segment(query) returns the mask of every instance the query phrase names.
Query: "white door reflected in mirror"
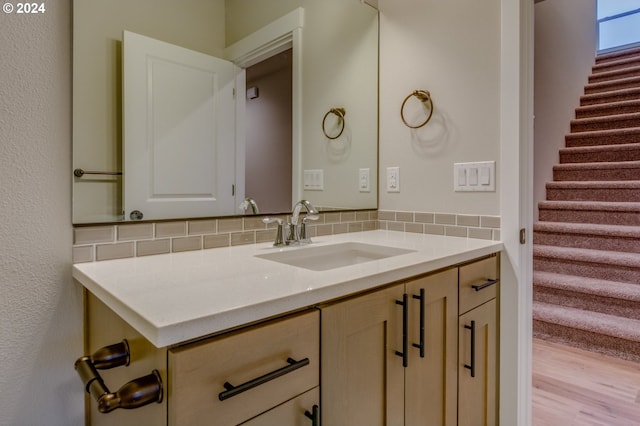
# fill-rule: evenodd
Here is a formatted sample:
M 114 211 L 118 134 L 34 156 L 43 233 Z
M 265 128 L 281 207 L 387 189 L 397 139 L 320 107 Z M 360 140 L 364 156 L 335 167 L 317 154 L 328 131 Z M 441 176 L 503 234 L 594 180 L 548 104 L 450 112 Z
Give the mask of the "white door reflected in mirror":
M 126 221 L 134 210 L 142 212 L 142 220 L 182 216 L 191 217 L 231 214 L 235 212 L 234 182 L 236 163 L 227 160 L 235 157 L 235 122 L 234 89 L 238 67 L 228 61 L 130 32 L 124 31 L 123 147 L 124 159 L 123 201 Z

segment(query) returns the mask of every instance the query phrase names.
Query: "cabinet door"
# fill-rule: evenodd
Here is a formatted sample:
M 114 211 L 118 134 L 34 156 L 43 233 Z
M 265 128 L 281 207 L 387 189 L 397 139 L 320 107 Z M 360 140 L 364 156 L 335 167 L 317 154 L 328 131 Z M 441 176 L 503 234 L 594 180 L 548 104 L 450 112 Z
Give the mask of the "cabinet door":
M 386 289 L 324 307 L 321 312 L 321 343 L 322 347 L 321 376 L 321 418 L 324 425 L 337 425 L 398 426 L 403 425 L 404 377 L 402 358 L 396 355 L 396 351 L 402 351 L 402 306 L 396 304 L 397 300 L 402 300 L 404 285 L 398 285 Z
M 320 424 L 319 422 L 313 423 L 313 419 L 307 416 L 305 412 L 312 416 L 314 406 L 319 407 L 319 390 L 317 387 L 283 404 L 276 407 L 261 415 L 242 424 L 242 426 L 315 426 Z
M 406 426 L 456 425 L 457 416 L 457 342 L 458 302 L 457 269 L 451 269 L 440 273 L 415 280 L 406 285 L 410 305 L 409 314 L 409 356 L 408 367 L 405 371 Z M 420 350 L 421 343 L 424 347 L 423 357 Z M 423 324 L 423 333 L 420 331 Z
M 496 377 L 497 373 L 496 356 L 497 347 L 496 342 L 497 326 L 496 299 L 493 299 L 459 317 L 459 361 L 458 386 L 459 390 L 458 425 L 463 426 L 467 425 L 474 426 L 494 426 L 496 422 Z

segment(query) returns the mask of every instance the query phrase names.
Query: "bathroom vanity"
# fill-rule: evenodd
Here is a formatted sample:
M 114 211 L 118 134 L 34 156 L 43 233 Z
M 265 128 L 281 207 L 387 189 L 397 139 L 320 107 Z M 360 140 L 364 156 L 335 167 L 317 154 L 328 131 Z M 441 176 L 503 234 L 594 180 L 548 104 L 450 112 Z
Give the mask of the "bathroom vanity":
M 90 392 L 100 383 L 109 395 L 106 406 L 99 391 L 87 396 L 87 424 L 100 425 L 152 424 L 157 425 L 351 425 L 480 424 L 496 424 L 497 415 L 499 268 L 500 242 L 379 230 L 314 238 L 314 244 L 296 247 L 274 248 L 270 243 L 73 265 L 73 276 L 85 289 L 85 352 L 90 355 L 79 359 L 81 380 Z M 103 359 L 123 360 L 113 368 L 100 368 L 110 364 Z

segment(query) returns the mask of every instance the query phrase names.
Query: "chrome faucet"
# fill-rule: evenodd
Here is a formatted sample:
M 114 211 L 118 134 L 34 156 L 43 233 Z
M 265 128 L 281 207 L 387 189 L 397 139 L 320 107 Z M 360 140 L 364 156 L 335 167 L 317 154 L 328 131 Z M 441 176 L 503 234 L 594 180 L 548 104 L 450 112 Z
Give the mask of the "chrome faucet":
M 249 197 L 247 197 L 240 205 L 239 207 L 244 211 L 246 211 L 248 207 L 251 207 L 252 213 L 253 214 L 259 214 L 259 210 L 258 206 L 256 202 L 253 198 Z
M 317 220 L 319 217 L 319 213 L 309 201 L 305 200 L 301 200 L 294 206 L 290 223 L 278 218 L 273 218 L 265 217 L 262 221 L 266 224 L 277 222 L 277 228 L 276 237 L 274 242 L 274 246 L 280 246 L 305 243 L 311 243 L 311 239 L 307 235 L 306 225 L 308 220 Z M 307 213 L 302 219 L 300 224 L 299 216 L 303 206 Z
M 311 243 L 310 239 L 307 235 L 306 225 L 308 220 L 317 220 L 319 217 L 319 211 L 308 201 L 303 199 L 296 203 L 293 210 L 291 222 L 294 241 L 302 243 Z M 300 211 L 304 207 L 307 213 L 303 219 L 301 224 L 298 224 Z

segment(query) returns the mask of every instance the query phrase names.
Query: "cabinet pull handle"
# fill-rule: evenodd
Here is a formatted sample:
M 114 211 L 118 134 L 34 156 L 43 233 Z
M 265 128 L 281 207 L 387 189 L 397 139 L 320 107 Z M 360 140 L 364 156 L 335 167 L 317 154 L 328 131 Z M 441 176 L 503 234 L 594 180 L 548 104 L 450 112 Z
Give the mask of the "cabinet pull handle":
M 419 349 L 420 357 L 423 358 L 425 357 L 425 289 L 421 287 L 419 295 L 412 295 L 413 299 L 417 299 L 420 300 L 420 316 L 419 320 L 420 336 L 420 343 L 413 343 L 412 346 Z
M 408 294 L 404 293 L 402 301 L 396 299 L 396 304 L 403 306 L 403 317 L 402 332 L 403 336 L 402 345 L 402 352 L 396 350 L 395 354 L 403 358 L 403 367 L 408 367 Z
M 288 365 L 236 386 L 234 386 L 228 382 L 225 382 L 223 386 L 227 390 L 219 393 L 219 400 L 223 401 L 258 386 L 294 371 L 309 364 L 309 359 L 307 358 L 297 361 L 289 357 L 287 360 Z
M 304 415 L 312 421 L 312 426 L 318 426 L 319 424 L 319 406 L 317 405 L 313 405 L 312 410 L 311 412 L 307 410 L 305 411 Z
M 471 332 L 470 341 L 471 345 L 470 350 L 470 364 L 465 364 L 464 367 L 470 370 L 471 377 L 475 377 L 475 337 L 476 339 L 475 332 L 475 320 L 471 320 L 471 325 L 464 325 L 465 329 L 469 329 Z
M 101 348 L 92 355 L 80 357 L 76 362 L 74 366 L 85 386 L 85 390 L 94 397 L 98 404 L 98 412 L 107 413 L 119 408 L 128 409 L 135 409 L 154 402 L 160 403 L 163 398 L 163 389 L 161 377 L 158 371 L 154 370 L 148 375 L 133 380 L 125 384 L 114 393 L 110 392 L 97 370 L 129 365 L 130 356 L 128 342 L 124 339 L 122 342 Z
M 487 279 L 487 281 L 481 284 L 475 285 L 473 285 L 470 287 L 476 291 L 479 291 L 483 289 L 491 286 L 497 283 L 499 281 L 496 279 Z

